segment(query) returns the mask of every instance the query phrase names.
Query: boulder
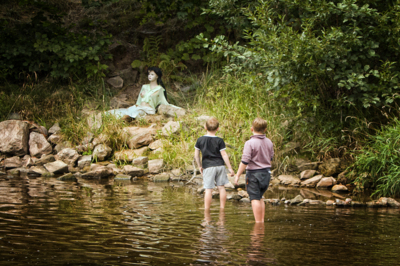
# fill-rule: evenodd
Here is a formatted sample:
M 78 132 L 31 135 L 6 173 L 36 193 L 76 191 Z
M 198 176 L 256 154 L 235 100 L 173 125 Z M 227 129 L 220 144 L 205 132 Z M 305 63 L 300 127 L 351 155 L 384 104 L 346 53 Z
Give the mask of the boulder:
M 234 187 L 233 183 L 229 182 L 223 186 L 226 188 L 224 189 L 231 190 L 235 189 L 235 185 Z
M 157 149 L 152 151 L 152 154 L 162 153 L 164 150 L 163 148 L 159 148 Z
M 180 130 L 180 122 L 170 121 L 162 128 L 162 134 L 165 136 L 170 136 L 172 134 L 178 133 Z
M 163 148 L 163 145 L 162 140 L 157 140 L 153 142 L 149 145 L 150 150 L 156 150 L 160 148 Z
M 332 158 L 328 160 L 323 162 L 324 163 L 320 164 L 318 168 L 319 172 L 325 176 L 331 176 L 334 174 L 339 173 L 340 169 L 340 159 L 338 158 Z
M 98 167 L 93 170 L 82 175 L 81 177 L 87 179 L 98 179 L 107 178 L 114 175 L 113 170 L 113 169 L 103 166 L 99 166 L 101 167 Z
M 135 167 L 130 165 L 125 165 L 123 169 L 124 173 L 131 176 L 142 176 L 144 174 L 144 170 L 140 168 Z
M 30 167 L 34 165 L 35 164 L 34 161 L 29 155 L 25 155 L 21 160 L 23 165 L 23 167 Z
M 106 82 L 112 87 L 116 89 L 120 89 L 122 88 L 124 84 L 124 80 L 119 76 L 115 76 L 117 77 L 108 78 Z
M 148 163 L 148 157 L 144 156 L 139 157 L 132 160 L 132 165 L 144 165 Z
M 153 160 L 149 160 L 148 162 L 148 166 L 149 172 L 151 174 L 155 174 L 159 173 L 162 169 L 164 165 L 164 160 L 162 159 L 157 159 Z
M 153 137 L 156 133 L 156 130 L 153 128 L 149 128 L 131 127 L 127 127 L 123 129 L 129 136 L 127 142 L 129 148 L 134 149 L 139 148 L 143 146 L 148 145 L 154 141 Z
M 309 204 L 312 205 L 325 205 L 325 202 L 324 202 L 320 200 L 309 200 Z
M 138 157 L 138 156 L 142 156 L 144 154 L 148 151 L 148 147 L 146 146 L 139 149 L 131 150 L 125 150 L 119 151 L 114 153 L 114 158 L 117 160 L 128 162 L 132 161 Z
M 292 175 L 280 175 L 279 177 L 278 175 L 278 180 L 279 180 L 281 184 L 286 185 L 295 186 L 299 186 L 301 182 L 299 178 Z
M 162 174 L 155 175 L 152 180 L 154 181 L 152 182 L 168 182 L 170 179 L 170 175 L 167 173 L 160 173 Z
M 100 144 L 107 144 L 105 145 L 110 146 L 111 144 L 110 139 L 107 134 L 102 133 L 100 134 L 96 137 L 93 139 L 92 143 L 94 147 Z
M 29 145 L 29 151 L 31 156 L 35 157 L 39 157 L 43 155 L 51 154 L 52 152 L 52 147 L 51 145 L 42 134 L 34 132 L 30 132 Z
M 340 193 L 348 193 L 348 188 L 346 186 L 339 184 L 340 185 L 335 185 L 333 186 L 331 191 L 333 192 Z
M 60 133 L 61 129 L 59 125 L 59 123 L 55 123 L 48 131 L 49 136 L 50 135 L 52 134 L 56 134 Z
M 78 167 L 82 169 L 87 166 L 91 166 L 90 165 L 92 161 L 92 155 L 83 155 L 85 156 L 81 156 L 78 160 L 78 164 L 77 162 Z
M 64 181 L 77 181 L 77 179 L 74 174 L 70 173 L 68 173 L 62 176 L 57 178 L 57 180 Z
M 303 187 L 307 187 L 314 188 L 323 177 L 322 175 L 317 175 L 319 176 L 315 176 L 302 182 L 301 181 L 301 186 Z
M 21 121 L 15 120 L 8 120 L 0 123 L 0 152 L 12 155 L 21 156 L 26 155 L 28 152 L 29 127 L 29 125 Z
M 58 144 L 62 142 L 62 136 L 58 134 L 52 134 L 48 139 L 49 142 L 53 144 Z
M 335 202 L 332 200 L 327 200 L 326 203 L 327 206 L 331 206 L 334 205 Z
M 304 198 L 300 195 L 297 195 L 294 199 L 290 200 L 290 204 L 293 205 L 298 204 L 302 202 L 303 202 Z
M 124 84 L 125 86 L 135 84 L 137 78 L 138 72 L 139 71 L 133 70 L 131 67 L 129 68 L 118 71 L 118 76 L 122 78 L 123 82 L 123 86 Z
M 43 155 L 40 159 L 35 162 L 35 165 L 40 166 L 44 165 L 44 164 L 56 161 L 55 157 L 53 157 L 55 156 L 50 154 L 48 155 Z
M 316 172 L 316 170 L 305 170 L 301 172 L 300 175 L 300 179 L 303 180 L 308 179 L 314 176 Z
M 158 113 L 163 115 L 167 117 L 175 117 L 175 116 L 179 118 L 184 116 L 186 114 L 186 110 L 182 108 L 171 106 L 173 105 L 167 105 L 161 104 L 158 108 Z
M 17 168 L 22 167 L 23 163 L 19 156 L 15 156 L 13 157 L 7 158 L 4 160 L 4 164 L 3 164 L 6 169 Z
M 77 152 L 81 153 L 91 151 L 93 151 L 94 147 L 95 146 L 91 143 L 87 143 L 89 144 L 80 145 L 76 146 L 75 149 Z M 59 153 L 62 149 L 58 151 Z
M 348 183 L 347 177 L 346 176 L 348 172 L 346 171 L 341 172 L 338 176 L 337 181 L 339 183 L 345 184 L 344 185 Z
M 57 160 L 57 161 L 44 164 L 45 169 L 49 172 L 52 173 L 56 174 L 60 173 L 64 173 L 68 172 L 68 165 L 63 162 L 64 161 Z
M 112 152 L 112 149 L 106 145 L 105 144 L 101 144 L 96 146 L 93 152 L 93 158 L 94 158 L 99 161 L 104 161 L 105 159 L 106 158 L 110 156 Z
M 117 174 L 114 178 L 114 180 L 131 180 L 132 178 L 132 176 L 128 175 L 121 174 Z
M 203 115 L 202 116 L 196 117 L 195 120 L 201 125 L 205 125 L 206 122 L 211 118 L 212 118 L 211 116 Z
M 68 148 L 72 148 L 72 145 L 70 141 L 65 141 L 60 143 L 59 143 L 54 147 L 54 151 L 57 153 L 61 151 L 63 149 Z
M 245 174 L 242 174 L 239 179 L 238 182 L 238 186 L 236 186 L 234 182 L 235 178 L 235 176 L 230 176 L 230 174 L 227 174 L 227 176 L 228 180 L 238 188 L 245 188 L 246 184 L 245 178 Z
M 86 145 L 92 142 L 94 138 L 93 135 L 93 133 L 89 132 L 88 132 L 86 137 L 84 137 L 81 143 L 82 145 Z
M 400 203 L 392 198 L 387 198 L 387 205 L 391 207 L 399 208 L 400 207 Z
M 325 177 L 321 179 L 318 183 L 316 187 L 319 188 L 323 188 L 327 189 L 326 188 L 334 186 L 336 184 L 336 180 L 332 177 Z
M 100 112 L 96 114 L 95 113 L 91 113 L 87 118 L 87 122 L 90 129 L 93 130 L 99 130 L 102 125 L 102 115 Z
M 248 191 L 243 190 L 239 190 L 241 191 L 238 191 L 238 195 L 239 195 L 243 198 L 248 198 L 249 196 L 247 192 Z
M 240 202 L 246 203 L 250 203 L 250 199 L 248 198 L 243 198 L 239 200 L 241 201 Z
M 66 163 L 66 164 L 74 166 L 76 162 L 80 156 L 78 152 L 75 150 L 70 148 L 66 148 L 57 153 L 58 157 L 58 159 Z

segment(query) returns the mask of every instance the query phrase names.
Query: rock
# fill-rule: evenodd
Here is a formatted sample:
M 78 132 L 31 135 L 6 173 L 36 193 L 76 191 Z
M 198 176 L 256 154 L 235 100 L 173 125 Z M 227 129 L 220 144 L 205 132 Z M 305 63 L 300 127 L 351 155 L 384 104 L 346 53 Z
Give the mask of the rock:
M 339 184 L 341 185 L 335 185 L 333 186 L 331 191 L 333 192 L 340 193 L 348 193 L 348 188 L 346 186 Z
M 239 192 L 238 190 L 238 195 L 239 195 L 243 198 L 248 198 L 249 196 L 247 192 L 248 191 L 241 190 Z
M 156 175 L 153 178 L 153 182 L 168 182 L 170 178 L 169 174 L 165 173 L 160 174 Z
M 4 164 L 3 164 L 6 169 L 17 168 L 22 167 L 23 163 L 20 158 L 21 157 L 15 156 L 13 157 L 7 158 L 4 160 Z
M 114 180 L 131 180 L 132 178 L 132 176 L 128 175 L 121 174 L 117 174 L 114 178 Z
M 114 97 L 110 100 L 110 106 L 112 109 L 127 108 L 133 105 L 132 103 L 127 100 L 127 95 L 125 94 L 121 94 Z
M 308 179 L 314 176 L 316 172 L 316 170 L 305 170 L 301 172 L 300 175 L 300 179 L 303 180 Z
M 400 203 L 397 201 L 391 198 L 387 198 L 387 205 L 391 207 L 398 208 L 400 207 Z
M 41 175 L 48 173 L 50 173 L 42 166 L 34 166 L 30 168 L 30 171 L 38 174 Z
M 114 158 L 117 160 L 128 162 L 135 160 L 138 156 L 143 157 L 142 155 L 146 153 L 148 151 L 148 147 L 146 146 L 139 149 L 133 150 L 125 150 L 117 152 L 114 153 Z
M 205 190 L 203 187 L 201 187 L 197 189 L 197 193 L 199 194 L 203 194 Z M 241 197 L 240 196 L 240 198 L 241 198 Z
M 159 173 L 162 169 L 164 165 L 164 160 L 162 159 L 157 159 L 153 160 L 149 160 L 148 162 L 148 166 L 149 172 L 150 174 L 154 174 Z
M 212 198 L 215 199 L 219 199 L 220 195 L 219 191 L 213 190 L 212 193 Z
M 336 184 L 336 180 L 332 177 L 325 177 L 321 179 L 318 183 L 316 187 L 319 188 L 321 188 L 326 189 L 326 188 L 334 186 Z
M 338 158 L 332 158 L 328 160 L 323 162 L 324 163 L 320 164 L 318 168 L 319 172 L 325 176 L 331 176 L 339 172 L 340 163 L 340 159 Z
M 243 198 L 238 194 L 234 194 L 232 197 L 233 200 L 239 200 Z
M 148 157 L 144 156 L 139 157 L 132 160 L 132 165 L 144 165 L 148 163 Z
M 172 134 L 178 133 L 180 130 L 180 122 L 170 121 L 162 128 L 162 134 L 165 136 L 170 136 Z
M 70 173 L 68 173 L 58 178 L 57 179 L 57 180 L 64 181 L 75 181 L 76 183 L 77 179 L 74 174 Z
M 312 188 L 316 187 L 316 186 L 320 181 L 323 177 L 322 175 L 317 175 L 319 176 L 315 176 L 302 182 L 301 181 L 301 186 L 304 187 L 308 187 Z M 314 171 L 313 169 L 312 171 Z
M 92 143 L 94 147 L 100 144 L 106 144 L 108 146 L 112 145 L 111 144 L 110 139 L 106 134 L 102 133 L 97 136 L 97 137 L 93 139 Z
M 64 161 L 57 160 L 57 161 L 44 164 L 44 166 L 48 172 L 56 174 L 59 173 L 64 173 L 68 172 L 68 165 L 63 162 Z
M 272 199 L 268 202 L 271 204 L 275 206 L 281 205 L 280 204 L 280 200 L 278 199 Z
M 280 183 L 284 185 L 297 186 L 301 185 L 299 184 L 301 183 L 299 178 L 291 175 L 280 175 L 279 177 L 278 175 L 278 180 L 280 180 Z
M 288 203 L 289 205 L 291 201 L 289 200 L 287 200 L 283 203 L 287 205 Z
M 127 127 L 123 129 L 129 136 L 127 142 L 129 148 L 134 149 L 139 148 L 143 146 L 148 145 L 154 141 L 152 137 L 156 134 L 156 130 L 153 128 L 147 128 L 131 127 Z
M 301 164 L 298 166 L 298 170 L 301 172 L 308 170 L 317 170 L 318 168 L 319 163 L 317 162 L 313 162 L 311 163 L 305 163 Z
M 94 171 L 95 169 L 103 167 L 102 165 L 96 164 L 91 164 L 89 170 L 90 171 Z
M 241 201 L 239 202 L 250 203 L 250 199 L 248 198 L 243 198 L 239 200 Z
M 230 174 L 227 174 L 227 177 L 230 182 L 235 185 L 236 188 L 245 188 L 246 184 L 245 178 L 245 174 L 242 174 L 239 179 L 238 182 L 238 186 L 236 186 L 234 182 L 235 176 L 230 176 Z
M 28 152 L 29 127 L 29 125 L 21 121 L 15 120 L 8 120 L 0 123 L 0 152 L 12 155 L 21 156 L 26 155 Z
M 335 202 L 332 200 L 327 200 L 326 205 L 328 206 L 330 206 L 334 205 Z
M 312 205 L 325 205 L 325 202 L 324 202 L 320 200 L 309 200 L 309 204 Z
M 90 143 L 83 145 L 79 145 L 75 147 L 75 149 L 78 153 L 82 153 L 90 151 L 93 151 L 94 147 L 95 146 L 91 143 Z M 62 149 L 57 152 L 57 153 L 61 151 Z
M 71 166 L 73 165 L 68 165 L 68 171 L 71 173 L 75 173 L 80 171 L 81 169 L 77 167 Z
M 87 166 L 91 166 L 90 165 L 92 161 L 92 155 L 83 155 L 85 156 L 81 156 L 78 160 L 78 167 L 82 169 Z
M 379 199 L 376 203 L 383 206 L 387 206 L 388 202 L 388 198 L 384 197 L 383 197 L 379 198 Z
M 235 186 L 230 182 L 224 185 L 224 186 L 227 190 L 231 190 L 235 189 Z
M 380 202 L 371 201 L 366 203 L 368 208 L 375 208 L 386 207 L 386 204 L 384 204 Z
M 123 79 L 123 83 L 125 86 L 135 84 L 137 78 L 138 72 L 139 71 L 133 70 L 131 67 L 129 68 L 118 71 L 118 75 Z
M 52 134 L 56 134 L 60 133 L 61 129 L 59 125 L 59 123 L 55 123 L 48 131 L 49 136 L 50 135 Z
M 159 148 L 157 149 L 152 151 L 152 154 L 162 153 L 164 151 L 163 148 Z
M 7 172 L 7 173 L 11 175 L 19 175 L 20 173 L 20 168 L 15 168 L 10 170 Z
M 92 142 L 94 138 L 93 135 L 93 133 L 89 132 L 88 132 L 86 137 L 84 137 L 81 143 L 82 145 L 86 145 Z
M 182 174 L 182 173 L 181 169 L 173 169 L 171 172 L 171 174 L 177 177 L 181 176 Z
M 110 168 L 103 166 L 99 166 L 101 167 L 98 167 L 92 171 L 82 174 L 82 178 L 89 179 L 98 179 L 107 178 L 114 175 L 113 170 Z
M 66 148 L 57 153 L 58 157 L 58 159 L 66 163 L 66 164 L 74 166 L 76 162 L 80 156 L 78 152 L 75 150 L 70 148 Z
M 44 164 L 56 161 L 55 157 L 54 156 L 54 155 L 49 154 L 51 155 L 43 155 L 40 159 L 35 162 L 35 165 L 40 166 L 44 165 Z
M 150 150 L 156 150 L 160 148 L 163 148 L 163 145 L 162 140 L 157 140 L 155 141 L 149 145 Z
M 54 134 L 52 135 L 47 139 L 48 141 L 49 142 L 53 144 L 58 144 L 62 142 L 62 136 L 58 134 Z
M 302 202 L 303 202 L 304 198 L 300 195 L 297 195 L 294 199 L 290 200 L 290 204 L 293 205 L 298 204 Z
M 344 171 L 342 172 L 338 175 L 337 182 L 345 185 L 349 182 L 348 181 L 346 177 L 347 172 L 348 173 L 347 171 Z
M 186 114 L 186 110 L 182 108 L 176 107 L 170 105 L 166 105 L 162 104 L 158 107 L 158 113 L 163 115 L 167 117 L 178 117 L 178 118 L 182 117 Z
M 39 157 L 46 154 L 50 154 L 53 150 L 53 149 L 46 139 L 42 134 L 34 132 L 30 132 L 32 133 L 29 136 L 29 152 L 31 156 L 35 157 Z
M 100 144 L 96 146 L 93 152 L 93 157 L 94 159 L 99 161 L 103 161 L 108 157 L 111 155 L 112 149 L 106 145 L 104 144 Z
M 199 124 L 203 126 L 210 118 L 212 118 L 211 116 L 203 115 L 201 116 L 195 118 L 195 119 Z
M 131 176 L 142 176 L 144 174 L 144 170 L 140 168 L 135 167 L 130 165 L 125 165 L 123 169 L 124 173 Z
M 124 84 L 124 80 L 119 76 L 115 76 L 117 77 L 108 78 L 106 82 L 111 86 L 116 89 L 119 89 L 123 87 Z
M 63 141 L 65 142 L 58 143 L 54 148 L 54 150 L 57 154 L 59 152 L 63 149 L 67 148 L 71 148 L 72 147 L 71 142 L 67 141 Z
M 97 130 L 101 128 L 102 124 L 102 115 L 100 112 L 96 114 L 93 113 L 91 114 L 87 117 L 87 122 L 90 129 L 93 130 Z
M 308 199 L 304 199 L 303 201 L 298 204 L 298 206 L 303 206 L 309 204 L 310 200 Z
M 34 165 L 35 164 L 33 159 L 28 155 L 26 155 L 22 158 L 21 162 L 22 160 L 23 167 L 30 167 Z

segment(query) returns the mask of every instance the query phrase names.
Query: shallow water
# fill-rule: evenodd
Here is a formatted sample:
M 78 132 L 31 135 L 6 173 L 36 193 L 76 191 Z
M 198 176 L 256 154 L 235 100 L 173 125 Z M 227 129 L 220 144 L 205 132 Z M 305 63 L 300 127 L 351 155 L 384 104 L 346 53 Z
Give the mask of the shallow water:
M 162 184 L 140 181 L 135 183 L 106 181 L 102 182 L 79 180 L 75 182 L 61 182 L 54 178 L 2 177 L 0 181 L 0 265 L 212 265 L 399 265 L 400 230 L 398 209 L 363 209 L 324 207 L 267 206 L 265 225 L 254 225 L 251 205 L 238 202 L 228 202 L 224 213 L 219 212 L 218 200 L 213 200 L 211 213 L 204 213 L 202 197 L 175 183 Z M 293 190 L 287 191 L 280 190 L 267 193 L 276 197 L 297 195 L 299 191 Z

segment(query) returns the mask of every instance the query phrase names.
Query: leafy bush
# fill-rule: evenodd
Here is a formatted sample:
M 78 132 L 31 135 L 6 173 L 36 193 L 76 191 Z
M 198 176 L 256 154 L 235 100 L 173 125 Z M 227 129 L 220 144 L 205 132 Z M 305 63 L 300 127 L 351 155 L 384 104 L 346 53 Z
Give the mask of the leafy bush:
M 397 118 L 389 125 L 384 127 L 374 135 L 369 136 L 370 141 L 365 145 L 356 158 L 356 161 L 352 170 L 352 175 L 356 175 L 355 184 L 357 184 L 358 188 L 362 188 L 372 183 L 376 189 L 373 195 L 382 196 L 396 196 L 400 195 L 400 122 Z
M 100 71 L 104 70 L 105 66 L 98 63 L 101 58 L 106 59 L 110 57 L 106 52 L 109 45 L 111 36 L 104 32 L 93 31 L 95 32 L 86 31 L 74 32 L 62 25 L 62 15 L 59 10 L 52 8 L 42 3 L 43 4 L 38 7 L 40 11 L 28 22 L 19 21 L 18 23 L 12 24 L 6 19 L 0 19 L 0 70 L 5 73 L 3 78 L 11 77 L 16 80 L 20 79 L 20 73 L 34 73 L 45 75 L 49 74 L 53 77 L 59 78 L 78 77 L 82 77 L 83 75 L 94 76 Z

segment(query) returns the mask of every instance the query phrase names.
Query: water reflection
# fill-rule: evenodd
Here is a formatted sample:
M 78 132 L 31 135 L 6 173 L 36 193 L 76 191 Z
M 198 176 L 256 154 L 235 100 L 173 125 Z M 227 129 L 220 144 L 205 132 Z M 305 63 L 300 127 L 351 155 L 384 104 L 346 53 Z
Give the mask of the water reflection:
M 169 263 L 173 265 L 315 265 L 397 265 L 400 240 L 399 209 L 360 209 L 313 206 L 308 207 L 282 206 L 266 206 L 265 224 L 254 224 L 251 205 L 234 201 L 227 203 L 225 210 L 220 211 L 217 201 L 210 211 L 203 211 L 203 198 L 184 187 L 177 187 L 172 184 L 157 184 L 143 181 L 135 182 L 116 182 L 112 180 L 92 181 L 80 179 L 76 182 L 64 182 L 51 178 L 11 177 L 1 176 L 0 181 L 0 265 L 23 265 L 27 264 L 50 265 L 82 264 L 93 265 L 121 265 L 125 264 L 142 265 L 164 265 Z M 269 192 L 271 198 L 291 197 L 298 195 L 301 191 L 277 189 Z M 303 193 L 312 193 L 316 199 L 325 199 L 314 190 L 302 190 Z

